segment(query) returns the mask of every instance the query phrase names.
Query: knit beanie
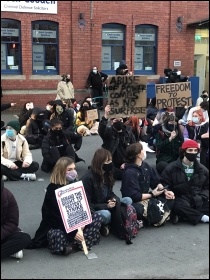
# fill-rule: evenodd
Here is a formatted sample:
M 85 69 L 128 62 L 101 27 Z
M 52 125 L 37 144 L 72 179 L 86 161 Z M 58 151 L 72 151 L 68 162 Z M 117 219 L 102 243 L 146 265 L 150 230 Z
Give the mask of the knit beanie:
M 197 142 L 193 140 L 189 139 L 189 140 L 184 141 L 181 148 L 184 149 L 192 148 L 196 148 L 199 149 L 199 146 Z
M 7 126 L 13 127 L 12 128 L 18 132 L 20 131 L 20 126 L 19 121 L 15 120 L 9 122 L 8 121 Z

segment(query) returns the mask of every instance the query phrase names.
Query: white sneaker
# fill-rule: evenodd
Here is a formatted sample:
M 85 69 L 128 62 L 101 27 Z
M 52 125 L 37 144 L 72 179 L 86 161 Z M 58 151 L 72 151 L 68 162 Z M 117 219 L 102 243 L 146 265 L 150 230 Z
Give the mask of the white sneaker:
M 23 251 L 22 250 L 10 256 L 18 259 L 22 259 L 23 257 Z
M 2 179 L 3 181 L 7 181 L 8 180 L 7 176 L 3 175 L 2 174 Z
M 29 180 L 34 181 L 36 180 L 36 174 L 32 173 L 34 174 L 27 173 L 29 174 L 24 174 L 24 177 L 21 179 L 31 181 Z

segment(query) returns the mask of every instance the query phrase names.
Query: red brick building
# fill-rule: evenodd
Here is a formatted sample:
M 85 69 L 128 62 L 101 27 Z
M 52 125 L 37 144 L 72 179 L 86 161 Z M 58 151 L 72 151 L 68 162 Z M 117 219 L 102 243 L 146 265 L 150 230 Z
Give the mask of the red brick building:
M 111 75 L 115 74 L 115 69 L 121 60 L 125 60 L 130 70 L 137 75 L 147 75 L 149 81 L 159 81 L 159 77 L 163 75 L 163 70 L 168 67 L 173 68 L 176 63 L 184 75 L 193 75 L 194 61 L 195 26 L 189 24 L 195 22 L 201 22 L 209 17 L 209 6 L 208 1 L 72 1 L 1 1 L 1 58 L 1 83 L 3 90 L 4 102 L 17 102 L 20 107 L 27 101 L 33 101 L 37 106 L 45 105 L 47 101 L 55 98 L 57 85 L 63 73 L 70 73 L 75 90 L 75 96 L 78 100 L 88 95 L 85 86 L 87 77 L 92 67 L 97 66 L 103 72 Z

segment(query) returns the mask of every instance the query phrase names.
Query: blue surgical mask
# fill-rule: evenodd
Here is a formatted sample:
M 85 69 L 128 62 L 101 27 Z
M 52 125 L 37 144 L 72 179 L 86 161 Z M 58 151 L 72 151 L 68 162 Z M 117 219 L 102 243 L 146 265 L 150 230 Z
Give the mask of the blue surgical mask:
M 200 121 L 198 117 L 192 117 L 192 120 L 194 124 L 195 122 L 197 125 Z
M 12 138 L 16 136 L 16 134 L 14 130 L 10 129 L 6 129 L 6 136 L 10 138 Z

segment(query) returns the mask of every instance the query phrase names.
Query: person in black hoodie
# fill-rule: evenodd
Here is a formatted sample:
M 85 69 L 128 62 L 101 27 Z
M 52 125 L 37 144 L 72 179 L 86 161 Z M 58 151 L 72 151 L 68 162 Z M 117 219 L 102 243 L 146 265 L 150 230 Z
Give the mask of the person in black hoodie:
M 97 68 L 97 67 L 93 67 L 93 69 L 90 73 L 87 80 L 87 86 L 91 88 L 92 90 L 92 96 L 90 97 L 94 98 L 98 97 L 99 100 L 95 100 L 99 103 L 99 109 L 102 109 L 103 107 L 103 84 L 107 79 L 108 77 L 109 76 L 102 72 L 99 72 Z
M 23 249 L 27 247 L 31 243 L 31 239 L 30 235 L 22 231 L 19 227 L 19 210 L 17 202 L 14 196 L 8 189 L 4 187 L 4 183 L 1 178 L 1 260 L 11 256 L 19 259 L 23 258 Z
M 50 129 L 47 134 L 43 139 L 41 148 L 43 159 L 41 167 L 41 170 L 48 173 L 48 172 L 53 171 L 52 170 L 59 158 L 64 156 L 74 158 L 75 162 L 84 161 L 83 159 L 79 158 L 75 151 L 79 150 L 82 144 L 82 136 L 77 133 L 70 131 L 64 131 L 63 128 L 63 124 L 61 120 L 57 119 L 54 119 L 50 121 Z M 72 144 L 74 144 L 74 148 L 73 149 Z

